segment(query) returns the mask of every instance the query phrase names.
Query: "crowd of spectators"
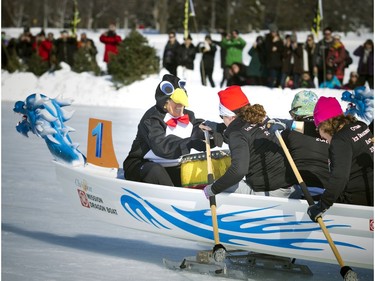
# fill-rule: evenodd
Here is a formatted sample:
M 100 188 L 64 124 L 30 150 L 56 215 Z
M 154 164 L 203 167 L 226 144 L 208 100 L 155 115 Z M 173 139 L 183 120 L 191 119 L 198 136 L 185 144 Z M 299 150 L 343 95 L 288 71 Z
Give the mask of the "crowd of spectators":
M 301 43 L 295 33 L 281 35 L 276 25 L 271 24 L 267 34 L 257 36 L 255 41 L 247 52 L 251 58 L 249 64 L 245 65 L 243 61 L 243 54 L 246 44 L 245 40 L 241 37 L 238 30 L 234 30 L 230 33 L 221 33 L 221 41 L 212 41 L 210 35 L 205 36 L 205 41 L 200 43 L 195 47 L 189 34 L 182 45 L 177 41 L 175 32 L 171 31 L 163 55 L 163 66 L 171 73 L 183 78 L 188 78 L 189 72 L 194 70 L 195 53 L 203 53 L 200 68 L 202 84 L 206 85 L 208 79 L 212 87 L 216 87 L 212 77 L 212 72 L 216 47 L 220 48 L 220 58 L 223 75 L 219 87 L 235 85 L 254 85 L 285 88 L 315 88 L 350 89 L 367 84 L 372 90 L 374 85 L 373 78 L 373 41 L 369 39 L 351 54 L 347 51 L 339 34 L 333 34 L 331 27 L 326 27 L 323 31 L 323 38 L 316 43 L 312 34 L 307 35 L 305 42 Z M 349 81 L 344 81 L 344 74 L 353 60 L 351 56 L 359 56 L 358 70 L 351 72 Z M 189 56 L 186 51 L 187 41 L 189 49 Z M 313 82 L 316 77 L 317 85 Z M 177 72 L 182 68 L 184 72 Z
M 16 68 L 27 71 L 30 67 L 33 61 L 33 57 L 37 57 L 42 62 L 48 65 L 48 70 L 53 71 L 58 68 L 61 62 L 68 64 L 73 69 L 77 70 L 77 63 L 93 64 L 98 68 L 96 57 L 98 51 L 93 40 L 87 37 L 86 33 L 82 32 L 79 37 L 75 34 L 70 34 L 70 30 L 61 30 L 59 38 L 55 38 L 53 33 L 50 32 L 46 35 L 43 29 L 34 36 L 26 26 L 21 35 L 17 38 L 13 38 L 7 39 L 6 33 L 2 30 L 2 69 L 8 69 Z M 118 51 L 117 47 L 122 40 L 120 36 L 116 34 L 116 28 L 112 23 L 108 30 L 100 35 L 100 41 L 105 45 L 105 49 L 103 61 L 107 64 L 112 55 L 116 55 Z M 82 62 L 79 58 L 81 57 L 85 58 Z M 19 66 L 11 66 L 16 63 Z M 87 68 L 82 69 L 87 71 Z
M 373 77 L 374 67 L 373 42 L 370 38 L 359 46 L 350 54 L 341 40 L 340 34 L 333 34 L 331 27 L 326 27 L 323 31 L 323 38 L 316 43 L 312 34 L 308 34 L 303 44 L 294 32 L 281 35 L 276 25 L 271 24 L 268 33 L 264 35 L 258 35 L 249 50 L 245 50 L 246 42 L 240 35 L 239 31 L 234 29 L 229 33 L 221 32 L 221 40 L 217 41 L 213 40 L 209 34 L 205 36 L 205 40 L 195 45 L 189 33 L 181 44 L 177 40 L 175 31 L 168 32 L 169 39 L 164 49 L 162 60 L 162 66 L 172 74 L 187 80 L 194 70 L 194 62 L 197 53 L 201 53 L 202 57 L 199 67 L 202 84 L 215 87 L 215 83 L 212 77 L 216 52 L 220 51 L 220 61 L 223 75 L 219 87 L 234 85 L 254 85 L 285 88 L 327 88 L 350 89 L 367 84 L 372 90 L 374 85 Z M 78 56 L 85 57 L 84 63 L 94 64 L 98 68 L 96 61 L 97 49 L 93 40 L 87 37 L 86 33 L 81 33 L 79 39 L 77 35 L 72 35 L 66 30 L 61 30 L 59 38 L 54 38 L 54 34 L 50 32 L 46 35 L 43 30 L 34 36 L 28 28 L 24 28 L 23 33 L 17 38 L 7 38 L 3 30 L 2 35 L 2 69 L 17 68 L 11 64 L 18 64 L 18 68 L 27 71 L 35 56 L 47 65 L 49 71 L 54 71 L 63 61 L 77 70 Z M 111 24 L 108 30 L 100 35 L 99 41 L 105 45 L 104 62 L 108 63 L 111 56 L 118 53 L 118 46 L 123 39 L 116 33 L 116 26 Z M 359 60 L 357 70 L 351 72 L 349 81 L 344 81 L 345 73 L 352 62 L 352 56 L 357 56 Z M 244 51 L 251 57 L 248 65 L 244 65 L 243 56 Z M 83 72 L 88 69 L 81 67 Z M 314 83 L 315 77 L 319 83 Z

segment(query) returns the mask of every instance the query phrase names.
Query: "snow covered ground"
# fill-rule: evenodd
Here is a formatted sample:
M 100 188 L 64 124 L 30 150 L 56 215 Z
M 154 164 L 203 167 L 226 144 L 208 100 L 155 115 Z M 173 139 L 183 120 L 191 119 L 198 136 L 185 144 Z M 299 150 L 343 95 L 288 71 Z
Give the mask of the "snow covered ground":
M 53 74 L 46 74 L 38 79 L 30 73 L 20 73 L 10 74 L 2 71 L 1 106 L 2 117 L 2 183 L 2 280 L 9 280 L 137 280 L 201 280 L 203 276 L 173 272 L 163 268 L 162 257 L 179 260 L 183 257 L 194 255 L 198 250 L 207 249 L 196 243 L 120 228 L 80 216 L 65 202 L 63 193 L 57 186 L 54 169 L 51 163 L 52 158 L 43 141 L 32 135 L 27 139 L 16 132 L 15 126 L 21 118 L 12 112 L 14 101 L 23 100 L 31 93 L 42 93 L 53 98 L 59 95 L 74 98 L 73 108 L 76 112 L 68 125 L 77 130 L 70 135 L 74 141 L 81 144 L 80 150 L 86 152 L 87 119 L 91 117 L 113 120 L 115 150 L 120 163 L 126 157 L 135 134 L 138 121 L 145 110 L 154 104 L 155 89 L 164 72 L 152 76 L 116 91 L 107 76 L 95 77 L 86 73 L 78 74 L 65 67 Z M 197 69 L 187 84 L 190 106 L 198 117 L 214 120 L 218 120 L 218 103 L 217 92 L 221 89 L 201 86 L 199 73 Z M 287 117 L 293 97 L 297 90 L 283 90 L 249 86 L 243 88 L 251 103 L 262 103 L 270 116 Z M 296 276 L 292 277 L 275 273 L 262 274 L 255 272 L 251 280 L 342 280 L 338 265 L 330 265 L 313 262 L 297 261 L 308 265 L 314 273 L 313 277 Z M 350 34 L 342 39 L 345 45 L 351 52 L 368 38 L 373 38 L 373 34 L 366 34 L 360 37 Z M 161 56 L 168 35 L 146 35 L 151 45 L 155 46 Z M 94 40 L 99 50 L 98 61 L 103 69 L 106 69 L 102 62 L 103 46 L 98 40 L 100 32 L 85 32 Z M 247 52 L 258 33 L 242 35 L 248 43 L 244 52 L 245 63 L 249 61 Z M 355 269 L 361 280 L 373 280 L 373 270 Z M 318 95 L 341 97 L 342 91 L 328 90 L 315 90 Z M 218 54 L 213 78 L 219 84 L 221 77 Z M 3 29 L 8 35 L 17 36 L 21 33 L 21 29 Z M 202 41 L 205 34 L 193 34 L 194 43 Z M 359 59 L 353 56 L 354 62 L 347 71 L 355 70 Z M 303 42 L 307 33 L 298 33 L 298 39 Z M 201 58 L 198 54 L 195 64 L 196 68 Z M 203 277 L 207 280 L 219 280 L 212 277 Z M 57 36 L 58 30 L 51 30 Z M 219 39 L 217 35 L 213 35 L 213 39 Z M 40 30 L 31 30 L 34 34 Z M 182 41 L 182 34 L 177 36 Z M 344 109 L 347 103 L 342 103 Z

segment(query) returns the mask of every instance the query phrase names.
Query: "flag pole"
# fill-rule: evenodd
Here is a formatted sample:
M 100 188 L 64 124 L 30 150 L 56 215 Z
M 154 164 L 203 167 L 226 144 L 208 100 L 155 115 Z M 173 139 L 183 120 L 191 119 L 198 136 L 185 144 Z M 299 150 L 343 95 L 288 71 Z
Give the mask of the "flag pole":
M 319 1 L 318 4 L 319 11 L 320 15 L 319 31 L 320 31 L 321 31 L 321 27 L 323 27 L 323 11 L 322 0 L 317 0 Z M 318 31 L 318 41 L 320 37 L 319 34 L 319 33 Z
M 324 47 L 323 52 L 323 80 L 325 86 L 326 78 L 326 62 L 325 53 L 326 49 L 324 37 L 324 33 L 322 37 L 322 42 Z M 318 0 L 318 7 L 320 15 L 320 24 L 319 22 L 320 27 L 323 27 L 323 20 L 324 22 L 323 15 L 323 4 L 322 0 Z M 323 33 L 324 31 L 324 27 L 322 31 Z
M 189 0 L 186 0 L 185 2 L 185 6 L 184 13 L 185 11 L 184 27 L 184 38 L 185 40 L 188 36 L 189 32 Z

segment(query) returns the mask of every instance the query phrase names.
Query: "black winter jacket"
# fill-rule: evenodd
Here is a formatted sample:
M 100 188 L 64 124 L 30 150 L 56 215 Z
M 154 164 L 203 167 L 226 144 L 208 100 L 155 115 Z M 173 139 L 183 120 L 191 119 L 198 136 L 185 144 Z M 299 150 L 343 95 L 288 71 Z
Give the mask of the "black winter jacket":
M 285 130 L 282 133 L 283 138 L 304 182 L 305 182 L 307 186 L 324 188 L 327 184 L 329 176 L 329 163 L 328 159 L 329 157 L 328 153 L 329 145 L 327 141 L 321 138 L 315 129 L 315 125 L 312 120 L 304 123 L 304 130 L 306 134 L 303 134 L 295 131 Z
M 248 123 L 237 117 L 228 127 L 224 133 L 224 138 L 229 146 L 231 154 L 231 165 L 223 176 L 215 181 L 212 187 L 212 191 L 217 194 L 234 185 L 241 181 L 245 175 L 246 181 L 253 190 L 258 191 L 271 191 L 280 188 L 286 188 L 298 182 L 293 173 L 276 136 L 267 130 L 266 125 L 267 119 L 263 125 L 256 125 Z
M 329 207 L 335 202 L 342 203 L 352 204 L 373 206 L 373 200 L 374 178 L 373 170 L 374 166 L 373 162 L 374 148 L 372 140 L 373 136 L 368 127 L 365 123 L 358 121 L 354 123 L 346 125 L 334 135 L 331 141 L 329 149 L 330 167 L 331 171 L 328 184 L 320 200 Z
M 204 139 L 203 131 L 199 129 L 199 125 L 204 120 L 200 119 L 196 119 L 193 112 L 185 109 L 184 113 L 189 115 L 189 118 L 194 127 L 191 137 L 187 138 L 182 138 L 175 135 L 170 135 L 166 136 L 166 130 L 167 126 L 164 121 L 165 112 L 160 111 L 156 106 L 152 106 L 143 116 L 138 126 L 138 131 L 129 153 L 123 164 L 126 179 L 139 181 L 140 168 L 147 160 L 143 158 L 151 149 L 157 156 L 168 159 L 176 159 L 185 154 L 190 153 L 189 142 L 194 139 Z
M 187 69 L 194 70 L 194 62 L 196 54 L 197 51 L 195 46 L 192 44 L 188 47 L 187 48 L 185 44 L 181 44 L 179 47 L 178 52 L 178 65 L 185 66 Z

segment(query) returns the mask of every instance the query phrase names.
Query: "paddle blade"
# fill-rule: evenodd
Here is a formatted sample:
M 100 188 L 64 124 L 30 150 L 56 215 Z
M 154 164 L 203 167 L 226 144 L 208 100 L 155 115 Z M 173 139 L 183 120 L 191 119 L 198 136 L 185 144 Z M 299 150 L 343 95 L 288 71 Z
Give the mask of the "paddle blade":
M 359 280 L 356 273 L 348 266 L 345 266 L 341 268 L 340 273 L 345 281 L 357 281 Z
M 226 251 L 225 247 L 221 244 L 216 244 L 213 249 L 213 257 L 216 262 L 223 262 L 225 260 L 226 256 Z

